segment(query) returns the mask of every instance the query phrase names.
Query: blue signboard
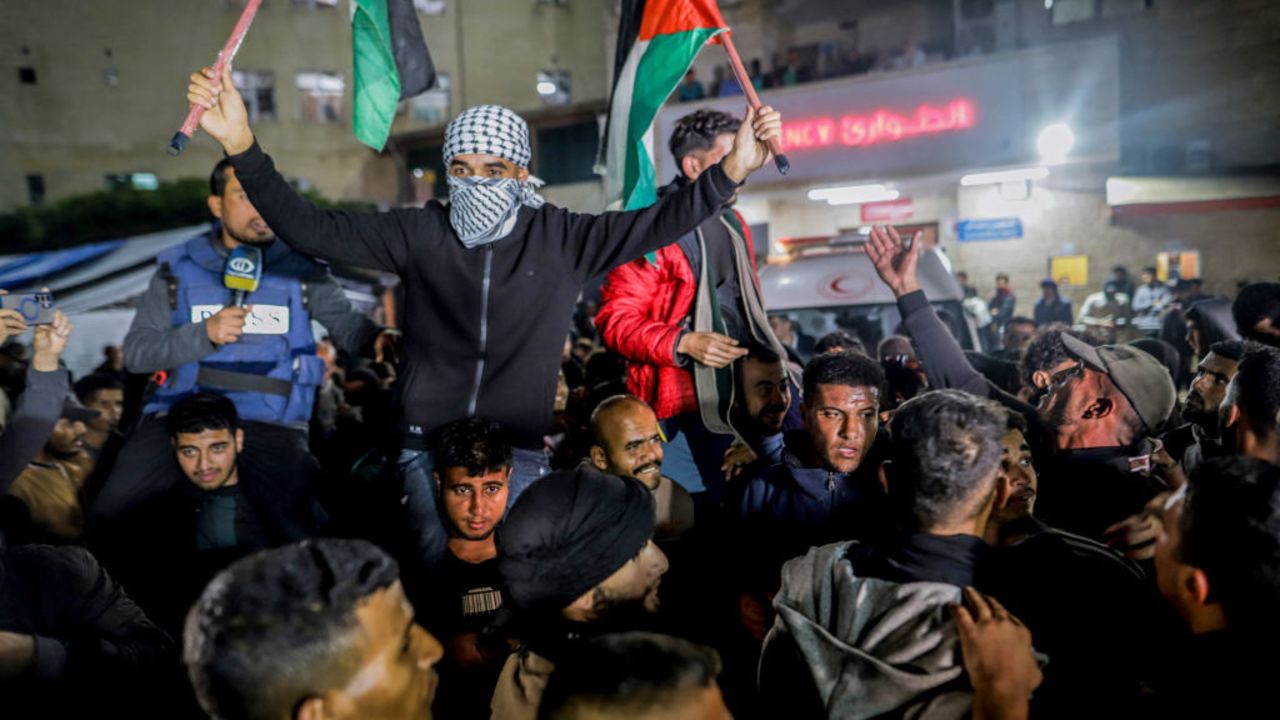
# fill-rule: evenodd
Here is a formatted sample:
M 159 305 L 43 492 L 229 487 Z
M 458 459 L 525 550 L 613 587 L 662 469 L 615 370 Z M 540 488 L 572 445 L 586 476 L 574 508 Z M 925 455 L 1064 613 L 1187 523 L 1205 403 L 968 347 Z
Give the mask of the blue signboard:
M 1023 227 L 1019 218 L 998 218 L 992 219 L 958 221 L 956 227 L 957 237 L 960 242 L 968 242 L 1002 240 L 1014 239 L 1023 237 Z

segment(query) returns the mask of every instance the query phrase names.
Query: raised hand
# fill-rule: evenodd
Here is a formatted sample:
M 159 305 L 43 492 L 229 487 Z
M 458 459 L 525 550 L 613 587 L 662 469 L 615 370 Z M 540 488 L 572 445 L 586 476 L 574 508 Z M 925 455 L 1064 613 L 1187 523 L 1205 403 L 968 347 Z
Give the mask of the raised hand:
M 872 227 L 869 240 L 865 248 L 879 276 L 898 298 L 920 289 L 917 277 L 917 267 L 921 244 L 921 233 L 916 233 L 908 248 L 894 227 L 888 226 Z
M 72 326 L 66 316 L 59 310 L 55 310 L 52 324 L 36 327 L 33 339 L 33 348 L 32 367 L 41 372 L 50 372 L 57 369 L 60 357 L 65 350 Z
M 749 175 L 765 165 L 772 157 L 767 144 L 771 140 L 781 140 L 781 114 L 768 106 L 763 106 L 756 110 L 748 107 L 744 119 L 735 136 L 733 148 L 725 157 L 722 163 L 725 172 L 735 183 L 742 183 Z
M 212 68 L 206 67 L 190 76 L 187 98 L 190 106 L 201 106 L 206 109 L 200 120 L 200 127 L 221 144 L 228 154 L 237 154 L 248 149 L 253 144 L 253 136 L 248 123 L 247 112 L 242 98 L 232 82 L 232 69 L 228 65 L 221 78 L 216 78 Z
M 11 309 L 0 309 L 0 346 L 10 337 L 18 335 L 26 331 L 28 327 L 22 315 L 17 310 Z M 8 292 L 0 288 L 0 295 L 4 295 Z

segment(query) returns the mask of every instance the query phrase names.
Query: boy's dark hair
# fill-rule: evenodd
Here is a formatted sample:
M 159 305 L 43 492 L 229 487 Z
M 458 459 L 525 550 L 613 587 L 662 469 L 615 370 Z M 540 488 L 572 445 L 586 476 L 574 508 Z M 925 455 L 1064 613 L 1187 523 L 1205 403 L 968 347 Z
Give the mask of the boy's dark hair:
M 678 168 L 685 156 L 692 152 L 709 150 L 715 146 L 718 135 L 736 133 L 741 123 L 740 119 L 723 112 L 707 109 L 701 109 L 679 118 L 669 140 L 669 148 Z
M 758 342 L 750 341 L 744 345 L 748 352 L 745 358 L 764 363 L 774 363 L 781 362 L 783 358 L 768 346 Z
M 859 338 L 845 331 L 837 330 L 824 335 L 816 341 L 813 352 L 814 356 L 823 354 L 837 347 L 841 348 L 846 352 L 856 352 L 867 355 L 865 346 Z
M 188 615 L 185 626 L 183 659 L 200 705 L 210 716 L 224 720 L 265 720 L 288 716 L 301 701 L 323 689 L 344 687 L 354 669 L 350 650 L 364 640 L 356 613 L 358 605 L 375 592 L 392 586 L 400 575 L 396 561 L 365 540 L 315 539 L 261 552 L 235 562 L 211 581 Z
M 1213 343 L 1210 347 L 1209 352 L 1226 359 L 1238 362 L 1241 360 L 1245 351 L 1245 342 L 1238 340 L 1224 340 Z
M 671 706 L 685 691 L 713 687 L 721 667 L 719 657 L 714 650 L 675 637 L 643 632 L 630 632 L 604 635 L 576 645 L 559 660 L 546 686 L 538 712 L 538 720 L 577 720 L 604 715 L 621 717 L 640 716 L 650 717 L 676 709 Z
M 1053 323 L 1038 329 L 1025 349 L 1021 362 L 1022 383 L 1029 387 L 1033 385 L 1032 375 L 1038 371 L 1046 371 L 1066 360 L 1074 358 L 1067 352 L 1061 337 L 1064 333 L 1092 346 L 1099 344 L 1094 338 L 1074 330 L 1063 324 Z
M 502 470 L 511 466 L 512 452 L 507 433 L 497 422 L 483 418 L 473 417 L 457 420 L 448 424 L 441 430 L 439 455 L 436 465 L 442 471 L 454 467 L 463 467 L 471 477 Z
M 975 492 L 994 493 L 993 473 L 1001 457 L 1000 439 L 1009 421 L 1007 411 L 992 402 L 960 391 L 947 389 L 928 392 L 901 405 L 890 422 L 889 464 L 886 468 L 889 501 L 907 518 L 913 519 L 918 527 L 924 529 L 960 519 L 955 513 L 962 511 L 976 513 L 982 504 L 976 501 Z
M 165 419 L 166 429 L 170 438 L 176 438 L 180 434 L 196 434 L 209 430 L 226 429 L 233 433 L 239 428 L 239 419 L 234 403 L 224 395 L 208 392 L 201 392 L 189 396 L 177 402 L 170 410 Z
M 210 177 L 210 191 L 212 196 L 223 197 L 227 183 L 227 170 L 232 169 L 232 164 L 229 158 L 224 157 L 215 165 Z
M 1209 579 L 1210 597 L 1221 604 L 1231 630 L 1242 638 L 1254 633 L 1271 637 L 1280 624 L 1275 617 L 1275 608 L 1280 605 L 1280 468 L 1264 461 L 1238 456 L 1208 460 L 1193 472 L 1189 480 L 1180 520 L 1179 560 L 1203 571 Z
M 103 373 L 93 373 L 82 378 L 74 383 L 73 389 L 76 396 L 82 404 L 88 404 L 93 401 L 96 394 L 103 390 L 124 390 L 124 384 L 116 376 Z
M 1253 338 L 1255 326 L 1264 319 L 1270 319 L 1273 327 L 1280 328 L 1280 283 L 1263 282 L 1248 285 L 1242 288 L 1232 304 L 1232 315 L 1238 332 L 1247 338 Z
M 1234 393 L 1235 401 L 1243 415 L 1247 416 L 1253 429 L 1261 435 L 1277 431 L 1280 426 L 1280 350 L 1254 343 L 1248 346 L 1239 363 L 1233 382 L 1236 386 Z
M 803 371 L 803 384 L 805 398 L 816 398 L 818 385 L 842 385 L 852 387 L 870 387 L 876 389 L 880 395 L 881 402 L 885 401 L 886 385 L 885 374 L 879 363 L 864 354 L 849 353 L 830 353 L 813 357 Z

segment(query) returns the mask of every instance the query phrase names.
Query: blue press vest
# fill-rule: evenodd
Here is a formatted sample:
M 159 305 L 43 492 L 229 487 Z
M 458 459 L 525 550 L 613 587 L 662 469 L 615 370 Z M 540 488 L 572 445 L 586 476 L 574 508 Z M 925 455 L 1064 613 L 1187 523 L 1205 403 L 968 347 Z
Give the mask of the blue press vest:
M 264 272 L 258 289 L 246 297 L 245 304 L 288 307 L 289 325 L 286 334 L 258 334 L 247 332 L 236 342 L 221 346 L 214 354 L 171 371 L 166 383 L 156 391 L 143 413 L 165 412 L 177 401 L 197 391 L 214 391 L 225 395 L 234 402 L 241 419 L 287 424 L 306 424 L 310 419 L 317 386 L 322 382 L 325 364 L 317 355 L 305 298 L 304 280 L 323 273 L 323 265 L 292 251 L 282 241 L 276 241 L 264 251 Z M 231 292 L 222 284 L 225 259 L 213 248 L 214 233 L 196 237 L 159 255 L 161 267 L 167 265 L 176 283 L 176 303 L 171 314 L 174 327 L 193 323 L 193 306 L 222 306 L 231 302 Z M 196 382 L 201 368 L 275 379 L 288 383 L 287 395 L 282 392 L 252 392 Z

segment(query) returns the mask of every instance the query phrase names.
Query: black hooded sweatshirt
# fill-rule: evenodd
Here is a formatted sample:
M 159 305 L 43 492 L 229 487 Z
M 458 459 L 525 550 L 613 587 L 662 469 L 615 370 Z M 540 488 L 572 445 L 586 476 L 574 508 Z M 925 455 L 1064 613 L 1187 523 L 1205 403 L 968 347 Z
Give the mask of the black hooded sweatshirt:
M 478 415 L 496 420 L 511 432 L 517 447 L 542 448 L 542 438 L 551 428 L 557 377 L 564 343 L 583 284 L 613 268 L 676 241 L 723 208 L 737 188 L 717 163 L 695 180 L 640 211 L 579 214 L 547 204 L 539 208 L 521 207 L 514 229 L 501 240 L 471 249 L 462 245 L 450 224 L 448 207 L 439 202 L 373 214 L 321 210 L 297 195 L 256 142 L 249 150 L 230 158 L 242 187 L 265 221 L 295 250 L 333 262 L 376 269 L 399 275 L 404 287 L 402 368 L 397 387 L 405 447 L 430 450 L 439 427 L 458 418 Z

